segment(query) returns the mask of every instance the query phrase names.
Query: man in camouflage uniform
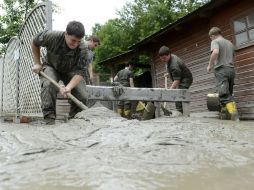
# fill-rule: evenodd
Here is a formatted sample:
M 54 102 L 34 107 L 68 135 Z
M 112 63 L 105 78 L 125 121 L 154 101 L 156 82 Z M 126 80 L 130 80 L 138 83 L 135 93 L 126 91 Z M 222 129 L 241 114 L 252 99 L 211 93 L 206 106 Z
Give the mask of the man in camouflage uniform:
M 211 46 L 211 53 L 209 63 L 207 69 L 207 73 L 211 72 L 211 71 L 214 66 L 214 71 L 215 77 L 217 81 L 217 88 L 222 109 L 226 108 L 226 109 L 230 115 L 232 120 L 238 121 L 239 120 L 238 111 L 237 111 L 233 96 L 232 97 L 233 92 L 233 88 L 235 75 L 234 64 L 234 49 L 235 49 L 232 43 L 221 35 L 221 31 L 218 27 L 214 27 L 210 29 L 209 34 L 211 41 L 212 39 Z
M 96 36 L 92 36 L 94 35 L 90 36 L 86 39 L 85 43 L 87 46 L 89 51 L 88 52 L 87 70 L 88 72 L 88 78 L 86 78 L 86 82 L 87 84 L 91 84 L 92 86 L 93 80 L 93 66 L 92 64 L 94 56 L 93 50 L 99 45 L 100 45 L 100 39 Z
M 64 83 L 60 90 L 61 94 L 65 97 L 67 97 L 67 93 L 70 92 L 80 100 L 81 102 L 86 103 L 87 94 L 85 90 L 86 86 L 84 79 L 87 74 L 86 66 L 87 58 L 87 52 L 88 50 L 84 43 L 81 41 L 85 34 L 85 30 L 83 24 L 77 21 L 73 21 L 68 23 L 67 27 L 65 32 L 52 31 L 46 30 L 37 34 L 33 39 L 32 46 L 32 50 L 34 58 L 34 62 L 33 71 L 38 74 L 42 70 L 47 75 L 57 82 L 60 80 Z M 56 100 L 58 89 L 46 79 L 40 75 L 41 89 L 41 94 L 42 108 L 43 114 L 46 124 L 54 124 L 56 116 Z M 71 106 L 70 117 L 74 117 L 75 114 L 82 110 L 71 101 Z M 40 47 L 44 47 L 47 49 L 47 53 L 42 65 L 40 59 Z
M 122 86 L 127 87 L 134 87 L 133 74 L 132 70 L 133 68 L 133 64 L 131 63 L 126 63 L 124 69 L 120 70 L 114 78 L 114 82 L 115 81 L 119 82 Z M 125 117 L 128 119 L 130 119 L 131 115 L 131 102 L 129 101 L 119 101 L 118 106 L 117 112 L 123 117 Z
M 167 70 L 171 79 L 173 82 L 170 88 L 171 89 L 189 89 L 193 81 L 192 73 L 191 72 L 183 62 L 180 58 L 173 54 L 171 52 L 169 48 L 165 46 L 162 46 L 159 50 L 159 56 L 161 60 L 162 61 L 166 63 Z M 180 102 L 176 102 L 176 108 L 179 112 L 183 113 L 182 103 Z
M 93 36 L 93 35 L 87 38 L 85 42 L 84 42 L 87 47 L 88 50 L 87 55 L 87 66 L 86 64 L 87 70 L 87 76 L 85 78 L 86 84 L 93 85 L 93 67 L 92 63 L 94 58 L 94 54 L 93 50 L 99 45 L 100 45 L 100 40 L 97 36 Z M 86 104 L 89 108 L 93 106 L 96 102 L 96 100 L 90 100 L 92 99 L 88 100 L 87 100 Z

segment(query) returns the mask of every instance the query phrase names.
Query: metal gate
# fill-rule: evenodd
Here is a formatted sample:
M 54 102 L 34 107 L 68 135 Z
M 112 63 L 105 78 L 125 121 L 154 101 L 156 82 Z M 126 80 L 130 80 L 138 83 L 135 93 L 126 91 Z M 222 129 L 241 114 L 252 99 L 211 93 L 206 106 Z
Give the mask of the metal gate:
M 30 13 L 27 17 L 19 33 L 19 36 L 13 38 L 9 41 L 7 50 L 0 68 L 2 78 L 1 79 L 1 115 L 13 115 L 17 116 L 18 115 L 41 116 L 42 114 L 41 108 L 40 89 L 40 83 L 38 75 L 37 75 L 32 72 L 33 60 L 31 45 L 32 39 L 35 34 L 46 29 L 52 30 L 52 4 L 50 0 L 48 2 L 37 5 Z M 42 54 L 45 54 L 46 49 L 42 49 Z
M 8 44 L 6 53 L 3 60 L 2 71 L 2 114 L 7 115 L 15 115 L 17 114 L 18 100 L 18 66 L 19 46 L 19 39 L 16 37 L 12 37 Z

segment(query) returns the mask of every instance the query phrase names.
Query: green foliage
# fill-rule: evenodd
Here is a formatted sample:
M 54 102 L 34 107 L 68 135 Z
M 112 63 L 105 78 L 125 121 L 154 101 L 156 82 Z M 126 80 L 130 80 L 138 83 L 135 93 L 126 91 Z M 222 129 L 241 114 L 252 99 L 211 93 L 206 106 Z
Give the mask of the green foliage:
M 123 31 L 119 25 L 119 20 L 117 19 L 114 20 L 109 20 L 103 27 L 102 25 L 100 29 L 97 33 L 97 34 L 102 42 L 102 44 L 97 48 L 96 55 L 97 56 L 96 58 L 100 57 L 100 59 L 105 59 L 109 57 L 111 57 L 124 51 L 125 48 L 126 50 L 126 41 L 124 41 L 127 36 L 126 35 L 124 29 Z M 110 48 L 110 51 L 106 51 L 109 50 Z
M 118 19 L 111 19 L 113 20 L 109 20 L 106 24 L 101 26 L 97 24 L 96 26 L 98 30 L 95 34 L 100 38 L 101 42 L 101 45 L 96 48 L 95 53 L 95 60 L 94 67 L 95 71 L 100 72 L 110 71 L 109 68 L 100 68 L 96 63 L 119 54 L 123 52 L 128 48 L 125 48 L 131 45 L 131 37 L 120 25 L 120 20 Z
M 6 46 L 8 42 L 13 36 L 17 36 L 21 27 L 24 22 L 25 18 L 29 12 L 37 3 L 42 2 L 38 0 L 3 0 L 3 2 L 0 6 L 1 13 L 0 14 L 0 54 L 4 53 Z
M 98 36 L 101 40 L 101 44 L 95 51 L 95 72 L 106 73 L 110 72 L 109 68 L 105 68 L 98 65 L 97 63 L 122 53 L 128 50 L 128 48 L 139 41 L 156 32 L 199 7 L 210 0 L 133 0 L 132 2 L 126 3 L 122 10 L 116 11 L 120 18 L 110 20 L 103 25 L 97 24 L 93 28 L 93 34 Z M 4 0 L 0 7 L 0 54 L 4 52 L 6 44 L 7 44 L 11 37 L 18 35 L 19 30 L 23 23 L 27 13 L 38 3 L 47 0 Z M 144 55 L 134 59 L 134 60 L 138 65 L 147 64 L 149 63 L 149 59 Z M 53 4 L 53 10 L 56 11 L 58 7 Z M 136 70 L 136 72 L 140 72 L 140 70 Z
M 189 13 L 193 11 L 205 3 L 206 3 L 210 0 L 133 0 L 133 3 L 126 3 L 122 10 L 118 10 L 117 13 L 120 18 L 109 21 L 103 25 L 96 25 L 93 31 L 97 36 L 99 36 L 102 42 L 100 46 L 96 50 L 95 68 L 97 72 L 104 72 L 108 70 L 97 65 L 96 63 L 107 59 L 124 52 L 132 45 L 172 23 Z M 143 57 L 138 58 L 138 64 L 144 64 L 144 62 L 148 63 L 148 58 L 145 56 L 141 56 Z
M 6 45 L 10 39 L 12 37 L 17 35 L 19 30 L 19 29 L 23 23 L 26 11 L 27 11 L 29 6 L 33 6 L 34 5 L 34 1 L 27 1 L 27 2 L 23 0 L 4 0 L 2 5 L 1 3 L 1 9 L 4 10 L 5 14 L 1 15 L 0 16 L 0 24 L 1 22 L 0 29 L 0 43 Z M 0 52 L 3 53 L 4 49 L 1 49 Z
M 161 27 L 173 22 L 173 14 L 171 14 L 172 10 L 172 5 L 173 1 L 155 0 L 135 0 L 133 4 L 126 4 L 123 8 L 121 12 L 119 12 L 122 22 L 122 26 L 129 31 L 130 34 L 134 32 L 135 32 L 135 36 L 133 38 L 133 43 L 138 41 L 153 33 L 154 33 L 160 29 Z

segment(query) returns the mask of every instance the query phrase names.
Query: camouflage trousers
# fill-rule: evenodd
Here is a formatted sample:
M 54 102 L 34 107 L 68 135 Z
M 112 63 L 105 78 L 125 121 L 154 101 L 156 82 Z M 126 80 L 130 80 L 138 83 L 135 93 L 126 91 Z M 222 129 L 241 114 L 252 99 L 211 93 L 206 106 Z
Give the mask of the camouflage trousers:
M 51 83 L 45 78 L 41 76 L 40 75 L 41 93 L 41 106 L 44 118 L 48 117 L 53 118 L 57 117 L 56 116 L 56 104 L 57 94 L 59 90 Z M 70 72 L 71 73 L 64 74 L 64 75 L 57 72 L 53 67 L 44 64 L 43 69 L 44 73 L 50 77 L 57 82 L 61 80 L 64 84 L 66 86 L 75 74 Z M 82 80 L 71 92 L 75 97 L 85 104 L 86 104 L 87 100 L 87 92 L 85 91 L 86 85 L 85 80 Z M 77 113 L 81 111 L 82 111 L 76 104 L 71 101 L 70 100 L 71 107 L 69 115 L 72 117 Z
M 222 66 L 218 68 L 216 68 L 214 72 L 217 84 L 217 89 L 219 96 L 219 98 L 221 105 L 224 105 L 230 102 L 233 102 L 234 100 L 232 94 L 233 96 L 233 90 L 235 74 L 235 71 L 233 67 Z
M 118 109 L 131 110 L 131 101 L 119 101 L 118 104 Z
M 193 81 L 193 78 L 188 78 L 190 79 L 185 78 L 187 79 L 183 79 L 178 86 L 177 89 L 189 89 L 189 88 L 191 85 Z M 182 102 L 175 102 L 176 107 L 177 111 L 181 112 L 182 113 L 183 113 Z

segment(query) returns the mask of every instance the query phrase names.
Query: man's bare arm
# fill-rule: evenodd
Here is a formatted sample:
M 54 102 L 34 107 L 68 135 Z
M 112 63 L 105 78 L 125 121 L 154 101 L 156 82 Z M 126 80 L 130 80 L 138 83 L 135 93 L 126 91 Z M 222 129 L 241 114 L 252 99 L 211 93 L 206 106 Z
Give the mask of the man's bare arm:
M 214 49 L 211 54 L 209 62 L 207 69 L 208 74 L 210 72 L 211 72 L 212 69 L 214 65 L 215 60 L 218 58 L 219 50 L 220 49 Z
M 35 73 L 39 74 L 40 70 L 41 70 L 42 66 L 40 59 L 40 48 L 38 47 L 32 42 L 31 46 L 33 55 L 34 63 L 34 65 L 32 69 L 34 73 Z

